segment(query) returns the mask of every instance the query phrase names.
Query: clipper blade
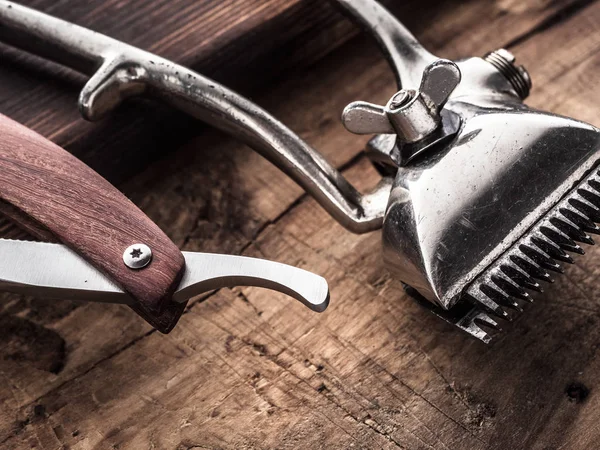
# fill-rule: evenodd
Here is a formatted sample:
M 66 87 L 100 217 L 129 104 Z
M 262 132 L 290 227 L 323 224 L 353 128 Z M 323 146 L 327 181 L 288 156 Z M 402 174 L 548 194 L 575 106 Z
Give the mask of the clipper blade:
M 574 260 L 569 253 L 585 254 L 579 243 L 590 245 L 596 244 L 587 233 L 600 234 L 600 228 L 596 225 L 600 220 L 600 172 L 596 169 L 562 199 L 522 237 L 499 258 L 476 278 L 456 305 L 447 310 L 434 305 L 422 296 L 412 287 L 405 285 L 407 293 L 436 315 L 486 344 L 490 343 L 497 332 L 502 331 L 501 321 L 510 322 L 515 315 L 524 312 L 525 304 L 533 302 L 533 294 L 543 292 L 543 285 L 555 282 L 550 272 L 560 275 L 564 273 L 563 264 L 575 264 Z
M 465 314 L 455 324 L 473 336 L 485 342 L 491 342 L 491 336 L 480 325 L 496 328 L 497 324 L 495 318 L 508 319 L 510 316 L 506 309 L 514 309 L 521 312 L 523 303 L 532 301 L 531 292 L 543 290 L 538 281 L 549 283 L 554 282 L 548 271 L 563 273 L 562 263 L 574 263 L 573 258 L 566 252 L 584 254 L 583 250 L 578 243 L 594 245 L 594 241 L 587 233 L 600 234 L 600 229 L 595 223 L 600 221 L 600 172 L 596 169 L 563 198 L 556 205 L 507 251 L 479 276 L 466 291 L 466 299 L 475 306 Z

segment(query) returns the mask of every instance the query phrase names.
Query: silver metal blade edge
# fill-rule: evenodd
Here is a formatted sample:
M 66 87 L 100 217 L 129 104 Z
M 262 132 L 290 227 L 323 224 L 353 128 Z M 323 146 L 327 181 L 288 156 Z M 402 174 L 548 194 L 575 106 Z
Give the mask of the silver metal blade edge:
M 60 244 L 0 239 L 0 290 L 27 295 L 66 299 L 127 304 L 131 304 L 135 301 L 107 277 L 70 249 Z M 327 308 L 329 301 L 329 290 L 325 279 L 308 271 L 284 264 L 261 259 L 238 256 L 190 252 L 183 252 L 186 262 L 186 271 L 178 289 L 173 297 L 174 301 L 183 302 L 202 293 L 216 289 L 241 285 L 263 287 L 284 293 L 296 299 L 311 309 L 320 312 Z

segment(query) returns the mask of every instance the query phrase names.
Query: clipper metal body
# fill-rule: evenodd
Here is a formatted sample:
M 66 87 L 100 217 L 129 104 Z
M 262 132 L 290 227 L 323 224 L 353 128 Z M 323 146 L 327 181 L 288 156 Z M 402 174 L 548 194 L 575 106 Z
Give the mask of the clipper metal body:
M 374 0 L 334 0 L 377 39 L 397 76 L 400 91 L 384 106 L 361 102 L 351 103 L 343 113 L 343 122 L 352 133 L 379 134 L 369 143 L 368 154 L 385 174 L 374 192 L 359 194 L 320 154 L 260 107 L 206 77 L 157 56 L 88 30 L 4 0 L 0 0 L 0 39 L 92 75 L 80 96 L 81 113 L 90 120 L 102 117 L 128 96 L 152 95 L 243 140 L 282 169 L 320 202 L 336 220 L 353 232 L 363 233 L 383 227 L 383 254 L 387 266 L 434 313 L 487 343 L 491 338 L 484 327 L 498 327 L 497 318 L 510 318 L 505 308 L 521 310 L 521 301 L 530 301 L 528 290 L 539 290 L 538 280 L 551 281 L 547 270 L 561 272 L 560 262 L 573 262 L 568 252 L 583 253 L 577 242 L 594 243 L 586 232 L 598 233 L 600 217 L 600 130 L 585 123 L 532 109 L 523 104 L 531 85 L 527 72 L 514 64 L 514 57 L 504 50 L 455 62 L 441 59 L 426 51 L 399 21 Z

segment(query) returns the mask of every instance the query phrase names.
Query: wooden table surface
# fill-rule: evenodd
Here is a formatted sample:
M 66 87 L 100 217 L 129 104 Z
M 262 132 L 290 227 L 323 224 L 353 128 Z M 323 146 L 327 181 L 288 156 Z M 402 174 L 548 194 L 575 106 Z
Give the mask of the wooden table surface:
M 0 315 L 0 448 L 141 449 L 243 448 L 600 449 L 600 319 L 599 248 L 592 248 L 489 347 L 469 338 L 416 305 L 382 266 L 379 232 L 358 236 L 345 231 L 283 174 L 247 147 L 164 106 L 147 102 L 133 102 L 99 125 L 80 120 L 75 104 L 83 77 L 0 46 L 0 112 L 30 126 L 88 162 L 122 189 L 184 250 L 240 253 L 278 260 L 320 273 L 331 282 L 331 307 L 320 315 L 283 296 L 255 288 L 224 289 L 193 301 L 172 334 L 161 336 L 125 306 L 78 303 L 4 295 Z M 39 0 L 26 3 L 159 53 L 236 86 L 309 141 L 363 190 L 375 185 L 379 177 L 361 154 L 366 140 L 345 132 L 338 119 L 347 102 L 360 99 L 384 103 L 395 90 L 390 71 L 368 38 L 355 36 L 352 26 L 321 0 L 152 1 L 60 2 Z M 399 15 L 431 51 L 448 58 L 482 54 L 497 47 L 508 46 L 529 69 L 535 84 L 528 104 L 600 125 L 600 2 L 592 0 L 507 0 L 423 1 L 398 4 Z M 17 235 L 7 226 L 3 235 Z

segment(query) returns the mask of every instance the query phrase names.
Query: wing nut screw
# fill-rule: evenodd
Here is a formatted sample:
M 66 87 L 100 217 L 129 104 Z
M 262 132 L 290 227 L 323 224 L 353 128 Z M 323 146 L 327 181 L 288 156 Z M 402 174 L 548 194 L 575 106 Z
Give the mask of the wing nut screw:
M 400 89 L 384 106 L 362 101 L 357 101 L 350 104 L 343 110 L 342 119 L 345 129 L 356 134 L 396 134 L 396 145 L 391 154 L 385 154 L 382 161 L 388 160 L 393 165 L 404 166 L 414 157 L 436 143 L 456 133 L 460 125 L 460 119 L 451 112 L 442 111 L 447 100 L 461 80 L 460 68 L 453 62 L 441 59 L 433 62 L 425 68 L 419 89 Z M 447 117 L 444 124 L 444 113 Z

